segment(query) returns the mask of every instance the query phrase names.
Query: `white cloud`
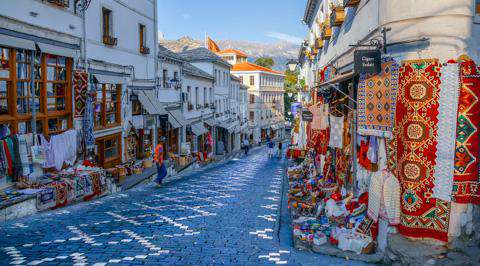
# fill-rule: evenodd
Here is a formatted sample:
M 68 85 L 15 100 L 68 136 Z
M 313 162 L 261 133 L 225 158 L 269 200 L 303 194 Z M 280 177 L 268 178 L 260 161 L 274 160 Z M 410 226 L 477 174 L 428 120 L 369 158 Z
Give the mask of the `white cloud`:
M 298 37 L 291 35 L 283 33 L 277 32 L 267 32 L 267 36 L 273 38 L 280 40 L 286 41 L 286 42 L 298 44 L 302 42 L 302 39 Z
M 182 15 L 181 13 L 181 17 L 184 19 L 190 19 L 191 17 L 191 15 L 187 13 L 183 13 Z

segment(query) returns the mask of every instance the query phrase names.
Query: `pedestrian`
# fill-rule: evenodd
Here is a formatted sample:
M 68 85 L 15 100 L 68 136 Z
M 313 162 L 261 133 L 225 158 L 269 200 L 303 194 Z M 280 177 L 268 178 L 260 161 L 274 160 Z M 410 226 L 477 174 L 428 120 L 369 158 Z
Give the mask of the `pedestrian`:
M 274 143 L 269 137 L 267 140 L 267 145 L 268 157 L 271 158 L 273 157 L 274 153 Z
M 281 160 L 283 153 L 282 148 L 283 150 L 283 145 L 281 141 L 279 141 L 278 146 L 278 156 Z
M 250 144 L 248 140 L 247 139 L 246 137 L 243 141 L 243 143 L 245 155 L 248 155 L 249 150 L 249 146 Z
M 163 159 L 164 154 L 163 145 L 160 143 L 156 146 L 154 156 L 154 160 L 156 164 L 157 170 L 157 177 L 155 180 L 155 184 L 156 182 L 157 186 L 161 186 L 163 179 L 167 174 L 167 170 L 164 161 L 164 157 Z

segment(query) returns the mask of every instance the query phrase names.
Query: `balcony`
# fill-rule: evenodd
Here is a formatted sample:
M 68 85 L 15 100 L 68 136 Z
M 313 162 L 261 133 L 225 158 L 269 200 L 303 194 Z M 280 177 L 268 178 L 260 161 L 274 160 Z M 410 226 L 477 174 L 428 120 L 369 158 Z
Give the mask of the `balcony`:
M 330 25 L 330 21 L 328 20 L 326 20 L 322 26 L 322 30 L 321 35 L 322 40 L 329 40 L 332 36 L 332 29 Z
M 145 55 L 150 54 L 150 48 L 145 46 L 141 46 L 140 49 L 140 53 Z
M 107 45 L 114 46 L 118 45 L 117 44 L 117 38 L 116 38 L 112 36 L 104 35 L 103 38 L 103 43 Z
M 43 2 L 46 2 L 52 5 L 63 8 L 68 8 L 69 6 L 69 0 L 43 0 Z
M 324 45 L 323 39 L 321 38 L 317 38 L 315 42 L 315 48 L 318 49 L 322 49 Z
M 332 8 L 332 12 L 330 15 L 330 26 L 333 27 L 338 27 L 342 25 L 345 20 L 345 10 L 343 6 L 335 6 Z
M 361 1 L 362 0 L 343 0 L 343 3 L 344 7 L 353 7 L 358 6 Z

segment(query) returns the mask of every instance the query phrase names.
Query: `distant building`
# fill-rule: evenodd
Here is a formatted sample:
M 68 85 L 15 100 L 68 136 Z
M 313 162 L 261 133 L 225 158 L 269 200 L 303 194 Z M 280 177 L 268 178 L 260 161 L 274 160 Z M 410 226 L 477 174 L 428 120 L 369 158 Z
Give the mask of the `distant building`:
M 217 54 L 230 64 L 234 65 L 238 63 L 248 62 L 247 61 L 248 55 L 241 51 L 233 49 L 228 49 L 218 52 Z
M 283 138 L 285 134 L 284 101 L 284 82 L 285 76 L 283 73 L 245 61 L 233 65 L 232 74 L 240 78 L 242 84 L 248 87 L 248 99 L 249 105 L 248 109 L 249 129 L 249 138 L 256 142 L 260 142 L 264 140 L 268 137 L 274 137 Z

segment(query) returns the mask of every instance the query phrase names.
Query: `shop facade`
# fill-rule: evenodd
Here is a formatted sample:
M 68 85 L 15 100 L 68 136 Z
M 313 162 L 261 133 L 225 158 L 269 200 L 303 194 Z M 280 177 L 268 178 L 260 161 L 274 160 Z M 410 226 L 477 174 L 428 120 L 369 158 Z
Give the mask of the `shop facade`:
M 346 1 L 342 3 L 308 0 L 304 20 L 309 27 L 309 34 L 300 52 L 301 77 L 308 85 L 298 94 L 303 109 L 297 113 L 292 140 L 295 145 L 288 154 L 304 162 L 290 169 L 290 206 L 297 217 L 313 216 L 319 204 L 314 203 L 322 199 L 323 212 L 315 213 L 313 222 L 297 221 L 294 232 L 299 244 L 310 243 L 313 249 L 322 250 L 322 245 L 333 245 L 343 250 L 366 254 L 387 252 L 389 232 L 395 228 L 401 236 L 413 239 L 428 239 L 444 244 L 463 234 L 476 235 L 464 231 L 458 221 L 462 219 L 472 221 L 472 208 L 478 207 L 474 195 L 466 189 L 464 181 L 475 188 L 478 183 L 478 168 L 470 173 L 459 153 L 465 145 L 458 140 L 465 125 L 479 124 L 471 115 L 477 111 L 476 103 L 465 104 L 463 97 L 475 97 L 477 93 L 465 88 L 478 84 L 478 46 L 470 42 L 471 37 L 467 34 L 452 38 L 449 31 L 437 25 L 447 23 L 468 23 L 477 29 L 475 9 L 463 9 L 464 17 L 449 11 L 442 15 L 419 16 L 432 11 L 430 5 L 410 7 L 413 13 L 401 13 L 398 6 L 380 1 Z M 310 183 L 303 187 L 297 171 L 303 167 L 315 170 L 316 176 L 308 176 Z M 323 229 L 315 230 L 318 234 L 310 235 L 301 229 L 319 223 Z M 404 28 L 424 27 L 423 35 L 419 36 Z M 478 159 L 469 156 L 469 164 L 478 166 Z M 450 44 L 459 41 L 461 45 L 452 50 Z M 438 8 L 446 3 L 431 2 Z M 467 153 L 478 154 L 478 149 L 474 148 Z M 343 216 L 348 222 L 334 221 Z M 470 179 L 465 177 L 473 173 L 477 177 Z M 453 102 L 453 106 L 446 105 L 446 101 Z M 413 3 L 402 3 L 405 7 Z M 467 115 L 464 108 L 471 110 Z

